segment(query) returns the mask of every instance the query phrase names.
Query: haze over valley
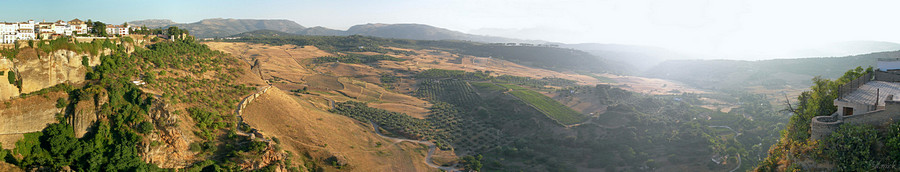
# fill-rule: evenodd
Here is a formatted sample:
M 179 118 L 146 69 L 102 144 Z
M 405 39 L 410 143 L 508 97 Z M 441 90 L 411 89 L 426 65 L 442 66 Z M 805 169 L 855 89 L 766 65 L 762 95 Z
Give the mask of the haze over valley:
M 862 2 L 695 0 L 663 1 L 517 1 L 495 0 L 314 2 L 269 0 L 248 2 L 167 1 L 83 3 L 59 0 L 38 10 L 9 9 L 0 22 L 0 171 L 610 171 L 890 171 L 900 160 L 900 101 L 894 96 L 900 93 L 900 38 L 892 33 L 900 27 L 884 16 L 896 16 L 893 2 L 870 1 Z M 39 6 L 35 2 L 13 1 L 10 6 Z

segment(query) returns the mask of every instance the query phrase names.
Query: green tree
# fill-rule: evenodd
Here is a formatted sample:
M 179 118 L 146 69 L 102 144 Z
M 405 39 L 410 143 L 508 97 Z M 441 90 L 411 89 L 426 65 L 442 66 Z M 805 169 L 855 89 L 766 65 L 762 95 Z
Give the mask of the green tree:
M 56 108 L 62 108 L 68 105 L 68 103 L 66 99 L 64 98 L 59 98 L 57 99 Z
M 106 31 L 106 24 L 99 21 L 97 21 L 89 24 L 93 26 L 92 27 L 90 33 L 96 35 L 96 36 L 107 37 L 108 35 Z
M 896 123 L 891 125 L 890 125 L 887 130 L 888 130 L 885 134 L 885 139 L 884 143 L 887 151 L 885 152 L 893 162 L 894 160 L 895 162 L 900 161 L 900 123 Z
M 819 77 L 812 78 L 814 85 L 810 87 L 810 91 L 804 91 L 798 98 L 797 107 L 788 109 L 796 115 L 791 117 L 787 128 L 788 137 L 794 140 L 807 140 L 809 137 L 810 120 L 816 116 L 821 116 L 830 115 L 837 110 L 832 101 L 838 97 L 840 86 L 873 71 L 872 66 L 865 69 L 858 67 L 848 71 L 841 77 L 833 81 Z
M 139 133 L 146 134 L 150 133 L 154 128 L 153 125 L 153 123 L 146 121 L 142 121 L 144 122 L 139 123 L 137 127 L 138 127 L 137 130 Z
M 15 84 L 16 82 L 16 77 L 14 72 L 13 71 L 9 71 L 7 72 L 8 78 L 8 82 L 11 84 Z
M 467 171 L 480 171 L 483 165 L 482 162 L 483 156 L 479 154 L 480 155 L 474 156 L 466 156 L 464 157 L 460 160 L 464 167 Z
M 879 139 L 878 133 L 873 126 L 864 125 L 844 124 L 837 130 L 821 141 L 818 149 L 824 157 L 831 159 L 835 164 L 837 169 L 844 171 L 864 171 L 871 170 L 878 163 L 873 157 L 878 154 L 875 150 L 875 146 Z

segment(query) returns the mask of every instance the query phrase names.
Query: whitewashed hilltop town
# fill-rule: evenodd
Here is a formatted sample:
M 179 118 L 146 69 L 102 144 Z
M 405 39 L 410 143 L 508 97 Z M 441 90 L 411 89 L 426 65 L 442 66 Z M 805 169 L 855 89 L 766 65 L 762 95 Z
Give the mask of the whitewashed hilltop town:
M 11 44 L 21 40 L 39 40 L 54 39 L 63 36 L 70 36 L 83 37 L 98 36 L 102 37 L 127 35 L 132 31 L 132 27 L 126 24 L 120 25 L 109 25 L 98 22 L 84 21 L 76 19 L 68 21 L 59 20 L 55 22 L 35 22 L 33 19 L 26 22 L 0 22 L 0 44 Z

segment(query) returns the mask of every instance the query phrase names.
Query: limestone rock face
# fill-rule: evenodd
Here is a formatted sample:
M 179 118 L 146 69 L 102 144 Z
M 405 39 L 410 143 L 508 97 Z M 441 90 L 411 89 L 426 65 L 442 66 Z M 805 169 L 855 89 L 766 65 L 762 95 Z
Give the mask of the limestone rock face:
M 77 138 L 83 137 L 87 132 L 89 128 L 92 124 L 98 120 L 99 116 L 98 117 L 99 108 L 95 103 L 94 99 L 89 99 L 87 100 L 79 101 L 74 107 L 72 111 L 73 115 L 68 119 L 70 124 L 74 127 L 75 134 Z
M 9 71 L 14 71 L 15 67 L 12 61 L 3 57 L 0 57 L 0 101 L 7 100 L 19 96 L 20 93 L 18 87 L 15 86 L 14 83 L 9 83 L 8 78 Z
M 173 109 L 163 102 L 153 98 L 148 112 L 155 129 L 153 133 L 148 134 L 148 139 L 143 146 L 143 157 L 145 162 L 152 163 L 164 168 L 182 168 L 186 167 L 192 163 L 194 158 L 195 152 L 189 151 L 189 145 L 192 141 L 188 135 L 192 133 L 189 131 L 185 131 L 184 125 L 175 125 L 178 122 L 177 115 L 172 113 Z
M 49 93 L 42 96 L 32 96 L 25 98 L 14 99 L 0 105 L 0 134 L 4 135 L 9 134 L 18 134 L 41 131 L 47 124 L 57 122 L 55 115 L 56 114 L 61 112 L 61 110 L 55 107 L 57 98 L 67 98 L 67 94 L 57 92 L 55 93 Z
M 79 54 L 72 51 L 64 50 L 51 52 L 51 53 L 45 56 L 21 56 L 16 59 L 16 66 L 22 81 L 21 90 L 22 93 L 29 93 L 63 83 L 74 83 L 84 81 L 85 74 L 87 70 L 82 64 L 82 56 L 89 56 L 85 54 Z M 25 49 L 22 51 L 35 51 L 32 49 Z

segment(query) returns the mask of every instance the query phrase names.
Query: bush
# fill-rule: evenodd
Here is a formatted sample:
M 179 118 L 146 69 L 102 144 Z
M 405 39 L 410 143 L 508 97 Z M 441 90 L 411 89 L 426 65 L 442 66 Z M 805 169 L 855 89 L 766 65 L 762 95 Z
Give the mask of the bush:
M 9 71 L 7 72 L 8 78 L 8 82 L 12 84 L 12 83 L 16 83 L 16 77 L 14 72 L 13 71 Z
M 193 143 L 189 144 L 189 150 L 193 152 L 198 152 L 202 151 L 202 147 L 201 147 L 200 143 L 196 142 L 191 142 Z
M 57 99 L 56 108 L 62 108 L 67 106 L 68 104 L 67 100 L 64 98 L 59 98 Z
M 144 122 L 139 123 L 137 127 L 138 132 L 143 134 L 147 134 L 151 132 L 154 129 L 153 124 L 153 123 L 146 121 L 142 121 Z
M 877 132 L 873 126 L 863 125 L 843 124 L 840 128 L 820 142 L 818 149 L 824 157 L 829 158 L 833 161 L 838 169 L 848 171 L 864 171 L 871 168 L 878 163 L 871 157 L 878 154 L 874 147 L 879 140 Z

